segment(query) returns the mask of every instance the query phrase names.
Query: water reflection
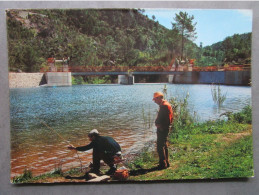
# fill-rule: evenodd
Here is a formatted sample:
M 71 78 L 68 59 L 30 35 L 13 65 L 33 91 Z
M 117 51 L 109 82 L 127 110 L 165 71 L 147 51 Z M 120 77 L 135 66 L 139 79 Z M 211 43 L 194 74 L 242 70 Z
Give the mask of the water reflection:
M 124 153 L 132 153 L 142 146 L 147 141 L 155 138 L 155 131 L 154 127 L 149 128 L 145 121 L 153 124 L 158 107 L 152 101 L 153 92 L 162 90 L 165 84 L 137 84 L 135 85 L 96 85 L 50 88 L 11 89 L 10 94 L 11 122 L 11 162 L 12 176 L 22 173 L 25 168 L 31 169 L 34 175 L 40 174 L 51 171 L 59 165 L 65 170 L 70 168 L 79 166 L 79 161 L 76 154 L 66 149 L 67 141 L 75 145 L 75 146 L 84 145 L 88 143 L 87 133 L 94 128 L 98 129 L 102 135 L 106 135 L 114 137 L 121 145 Z M 197 113 L 200 120 L 205 120 L 218 118 L 221 113 L 228 111 L 236 111 L 240 110 L 251 101 L 251 87 L 245 87 L 222 86 L 222 92 L 227 94 L 227 99 L 223 106 L 220 110 L 216 107 L 212 100 L 210 85 L 173 85 L 167 84 L 168 97 L 175 96 L 183 99 L 189 91 L 189 108 Z M 91 151 L 89 152 L 80 152 L 79 155 L 82 161 L 83 165 L 87 165 L 91 159 Z M 52 131 L 41 123 L 44 122 L 62 136 L 66 141 L 62 140 L 56 133 Z

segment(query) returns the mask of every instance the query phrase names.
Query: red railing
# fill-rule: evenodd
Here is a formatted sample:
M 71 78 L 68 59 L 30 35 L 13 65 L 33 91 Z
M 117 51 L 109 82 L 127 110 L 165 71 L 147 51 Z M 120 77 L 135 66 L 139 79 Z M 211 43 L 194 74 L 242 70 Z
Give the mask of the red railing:
M 191 67 L 185 66 L 181 66 L 181 65 L 176 69 L 175 67 L 165 66 L 137 66 L 133 67 L 125 66 L 65 66 L 67 67 L 62 66 L 48 67 L 48 66 L 41 68 L 40 72 L 93 72 L 143 72 L 156 72 L 175 71 L 198 71 L 196 72 L 203 71 L 243 71 L 250 70 L 252 66 L 248 65 L 230 65 L 226 67 L 223 67 L 219 68 L 216 66 L 197 67 L 195 66 Z
M 72 72 L 128 72 L 128 71 L 132 72 L 136 71 L 141 72 L 155 72 L 166 71 L 170 71 L 171 67 L 167 66 L 143 66 L 137 67 L 119 66 L 69 66 L 67 71 Z M 55 67 L 55 69 L 50 70 L 50 67 L 45 67 L 41 69 L 41 72 L 45 72 L 49 71 L 56 72 L 64 72 L 64 68 L 62 67 Z

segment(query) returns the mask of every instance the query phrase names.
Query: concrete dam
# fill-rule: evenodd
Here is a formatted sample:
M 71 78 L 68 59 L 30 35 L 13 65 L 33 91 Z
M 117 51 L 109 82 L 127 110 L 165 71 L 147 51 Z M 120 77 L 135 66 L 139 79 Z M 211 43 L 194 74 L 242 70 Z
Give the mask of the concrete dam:
M 139 78 L 144 77 L 150 75 L 154 75 L 158 78 L 158 82 L 172 83 L 179 84 L 212 84 L 212 83 L 224 85 L 249 85 L 251 81 L 251 71 L 202 71 L 198 72 L 193 71 L 187 72 L 134 72 L 129 76 L 126 71 L 124 75 L 122 72 L 115 72 L 99 73 L 94 75 L 118 75 L 118 84 L 134 84 L 136 79 L 135 78 Z M 60 72 L 47 72 L 45 73 L 9 73 L 9 84 L 10 88 L 35 87 L 43 85 L 46 86 L 72 86 L 72 76 L 89 75 L 93 75 L 93 73 L 82 73 Z
M 211 72 L 203 71 L 199 72 L 184 72 L 183 74 L 179 75 L 169 75 L 169 83 L 182 84 L 213 84 L 211 83 L 226 85 L 249 85 L 251 81 L 251 71 L 209 71 Z
M 251 81 L 251 71 L 203 71 L 177 72 L 171 71 L 169 72 L 132 72 L 129 76 L 127 72 L 83 72 L 79 73 L 69 72 L 49 72 L 45 73 L 48 86 L 67 86 L 72 85 L 71 82 L 72 81 L 71 76 L 80 76 L 85 75 L 83 76 L 98 75 L 118 75 L 118 84 L 134 84 L 135 76 L 141 77 L 142 76 L 153 75 L 157 75 L 162 78 L 163 81 L 167 81 L 168 83 L 181 84 L 210 84 L 235 85 L 248 85 Z

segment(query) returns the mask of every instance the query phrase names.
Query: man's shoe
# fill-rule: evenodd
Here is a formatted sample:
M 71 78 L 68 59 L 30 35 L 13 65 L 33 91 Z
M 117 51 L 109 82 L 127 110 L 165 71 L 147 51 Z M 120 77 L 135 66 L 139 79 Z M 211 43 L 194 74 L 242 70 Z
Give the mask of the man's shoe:
M 117 169 L 114 167 L 112 167 L 104 174 L 109 175 L 113 175 Z
M 170 164 L 167 160 L 167 168 L 170 167 Z
M 99 176 L 100 175 L 102 174 L 100 170 L 99 169 L 95 169 L 91 168 L 88 172 L 89 173 L 93 173 Z
M 157 168 L 159 170 L 166 169 L 168 167 L 165 165 L 158 165 Z

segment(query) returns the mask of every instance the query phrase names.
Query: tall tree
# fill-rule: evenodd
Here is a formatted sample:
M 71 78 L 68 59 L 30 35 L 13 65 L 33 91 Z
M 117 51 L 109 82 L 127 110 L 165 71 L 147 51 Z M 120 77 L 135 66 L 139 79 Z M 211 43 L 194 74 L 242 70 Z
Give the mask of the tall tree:
M 177 30 L 181 35 L 181 59 L 183 59 L 184 45 L 184 43 L 185 39 L 192 40 L 192 41 L 196 39 L 196 29 L 195 27 L 197 23 L 193 23 L 194 16 L 189 16 L 187 12 L 179 12 L 179 14 L 176 14 L 174 19 L 175 21 L 175 23 L 172 23 L 172 26 L 173 30 Z

